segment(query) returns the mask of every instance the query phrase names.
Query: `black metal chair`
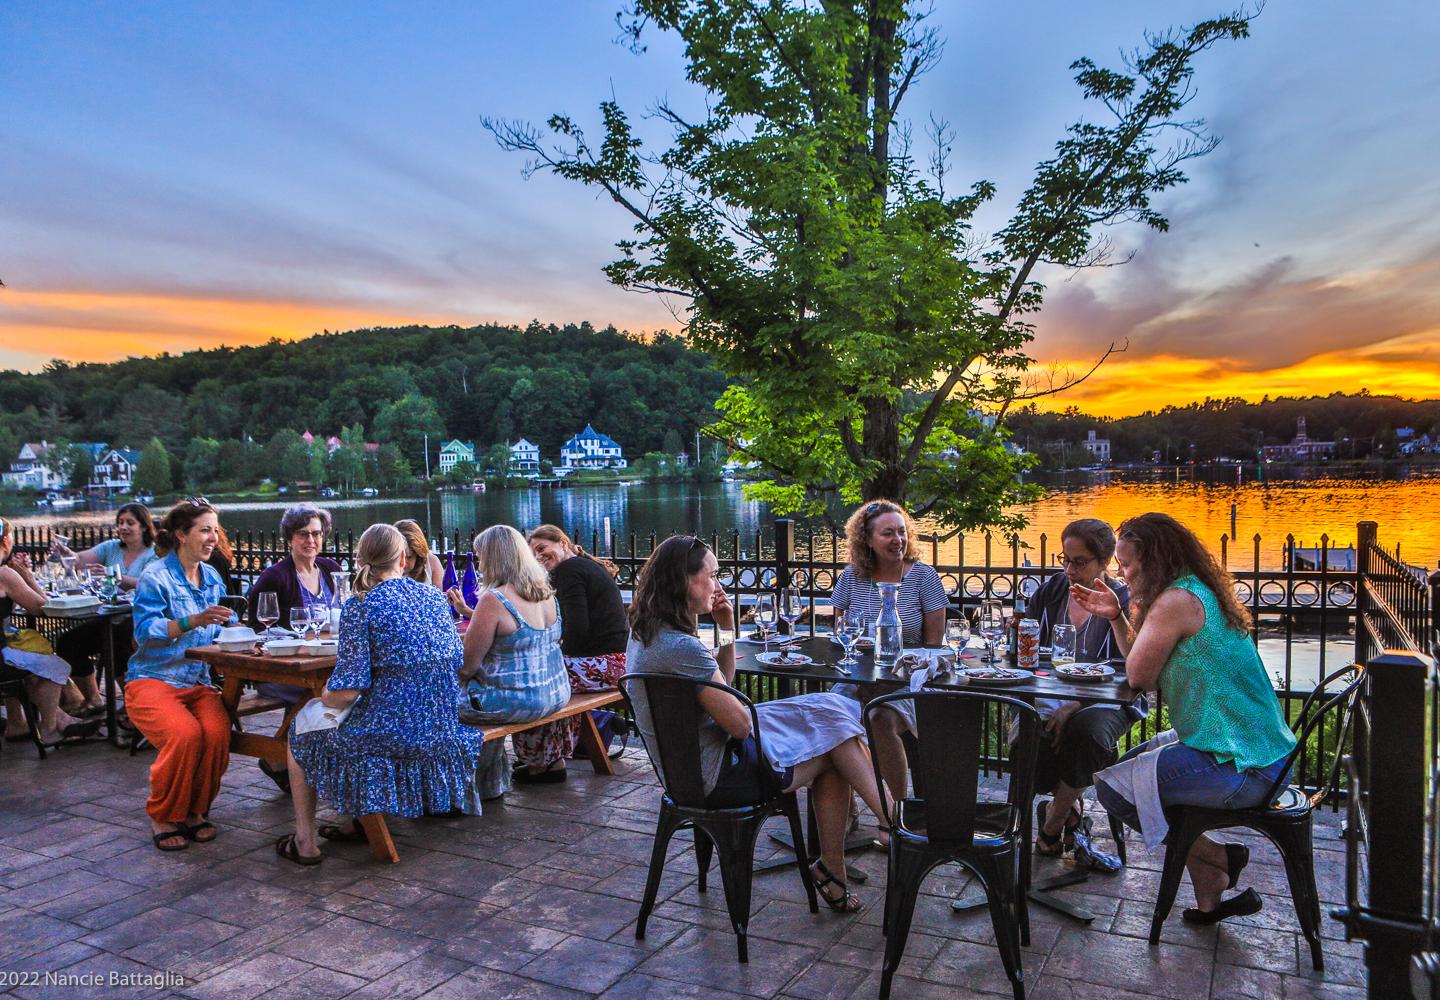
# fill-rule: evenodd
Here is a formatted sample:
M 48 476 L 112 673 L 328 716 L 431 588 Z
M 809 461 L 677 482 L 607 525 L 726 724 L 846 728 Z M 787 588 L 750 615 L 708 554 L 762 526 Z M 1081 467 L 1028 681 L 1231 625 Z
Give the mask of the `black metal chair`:
M 698 867 L 698 890 L 707 890 L 707 872 L 716 851 L 731 924 L 736 934 L 739 962 L 748 962 L 747 936 L 755 845 L 763 824 L 777 812 L 787 817 L 796 848 L 798 865 L 811 912 L 818 912 L 817 893 L 802 851 L 804 842 L 796 793 L 781 791 L 754 805 L 719 809 L 706 807 L 697 734 L 706 714 L 697 699 L 704 687 L 727 692 L 746 705 L 758 747 L 763 737 L 754 705 L 742 692 L 721 684 L 671 675 L 627 673 L 617 683 L 644 735 L 647 723 L 653 730 L 654 738 L 644 737 L 645 747 L 664 788 L 645 891 L 636 926 L 635 939 L 644 939 L 647 921 L 655 905 L 669 841 L 678 830 L 692 828 Z
M 40 733 L 38 709 L 31 700 L 28 689 L 28 681 L 29 675 L 15 671 L 16 676 L 7 672 L 5 676 L 0 677 L 0 699 L 13 698 L 18 701 L 32 742 L 41 760 L 47 759 L 45 749 Z M 10 668 L 0 668 L 8 671 Z M 0 643 L 1 650 L 4 643 Z
M 1241 827 L 1254 830 L 1269 839 L 1281 853 L 1298 921 L 1311 950 L 1313 969 L 1324 971 L 1320 932 L 1321 913 L 1314 869 L 1312 830 L 1312 811 L 1330 794 L 1338 778 L 1344 745 L 1351 731 L 1352 714 L 1365 678 L 1363 666 L 1352 664 L 1327 676 L 1306 698 L 1294 727 L 1298 742 L 1287 758 L 1286 768 L 1271 786 L 1264 805 L 1247 809 L 1230 810 L 1190 806 L 1171 807 L 1165 810 L 1169 830 L 1160 889 L 1151 924 L 1149 943 L 1158 946 L 1163 925 L 1174 904 L 1189 854 L 1198 837 L 1213 830 Z M 1333 760 L 1316 789 L 1307 795 L 1303 789 L 1289 783 L 1298 761 L 1303 773 L 1308 741 L 1320 728 L 1331 711 L 1339 711 Z M 1112 815 L 1110 825 L 1122 860 L 1126 857 L 1123 825 Z M 1339 692 L 1327 693 L 1327 688 L 1343 680 L 1345 686 Z
M 916 716 L 916 736 L 909 755 L 914 794 L 893 805 L 884 920 L 886 943 L 880 990 L 882 1000 L 890 996 L 893 977 L 901 962 L 921 883 L 933 868 L 953 860 L 973 872 L 985 890 L 1000 956 L 1017 1000 L 1024 1000 L 1021 946 L 1028 941 L 1027 877 L 1029 821 L 1033 801 L 1034 763 L 1041 729 L 1038 715 L 1031 705 L 1012 698 L 981 692 L 928 690 L 890 694 L 868 702 L 863 718 L 873 746 L 872 718 L 878 707 L 913 699 Z M 1009 708 L 1017 720 L 1018 740 L 1012 758 L 1008 791 L 1004 802 L 981 802 L 978 773 L 986 735 L 986 709 Z M 879 762 L 875 759 L 876 780 L 880 783 Z

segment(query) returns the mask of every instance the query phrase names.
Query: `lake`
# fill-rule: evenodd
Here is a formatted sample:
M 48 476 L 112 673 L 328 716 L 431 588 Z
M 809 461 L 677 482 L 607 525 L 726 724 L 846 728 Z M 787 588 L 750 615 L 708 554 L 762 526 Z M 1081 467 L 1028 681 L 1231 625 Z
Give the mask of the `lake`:
M 1047 497 L 1023 510 L 1031 524 L 1020 538 L 1037 549 L 1042 532 L 1048 536 L 1047 550 L 1053 552 L 1064 524 L 1078 517 L 1098 517 L 1118 525 L 1124 518 L 1155 509 L 1170 512 L 1215 547 L 1230 530 L 1233 503 L 1240 546 L 1231 545 L 1230 565 L 1250 567 L 1255 533 L 1262 536 L 1261 563 L 1264 568 L 1278 567 L 1285 536 L 1293 533 L 1300 545 L 1318 545 L 1322 534 L 1328 534 L 1333 548 L 1353 544 L 1358 520 L 1379 521 L 1379 538 L 1388 547 L 1399 544 L 1408 562 L 1433 568 L 1440 553 L 1440 476 L 1420 476 L 1383 480 L 1347 479 L 1277 480 L 1261 484 L 1193 481 L 1184 473 L 1122 471 L 1078 474 L 1046 482 Z M 484 494 L 434 492 L 426 496 L 325 501 L 340 531 L 358 534 L 371 523 L 413 517 L 433 535 L 465 536 L 478 527 L 507 522 L 523 529 L 544 522 L 560 524 L 588 544 L 591 532 L 600 532 L 608 516 L 617 546 L 629 550 L 627 535 L 741 531 L 742 539 L 770 526 L 772 517 L 765 505 L 745 500 L 738 482 L 698 485 L 589 486 L 561 489 L 493 490 Z M 221 517 L 231 533 L 275 530 L 289 497 L 272 501 L 223 504 Z M 111 521 L 113 507 L 48 513 L 12 501 L 5 513 L 18 524 L 102 524 Z M 981 540 L 972 534 L 966 541 L 966 562 L 972 564 L 982 558 Z M 954 561 L 956 541 L 941 548 L 942 561 Z M 933 531 L 938 526 L 922 521 L 922 530 Z

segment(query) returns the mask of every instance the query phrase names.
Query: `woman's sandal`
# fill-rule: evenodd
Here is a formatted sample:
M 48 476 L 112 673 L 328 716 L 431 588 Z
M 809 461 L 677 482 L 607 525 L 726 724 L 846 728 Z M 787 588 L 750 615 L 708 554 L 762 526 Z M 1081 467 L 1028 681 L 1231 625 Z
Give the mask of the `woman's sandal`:
M 366 843 L 368 838 L 357 821 L 352 820 L 348 826 L 341 826 L 333 824 L 328 824 L 320 826 L 317 831 L 320 837 L 328 841 L 352 843 Z
M 858 913 L 862 907 L 861 900 L 848 891 L 846 883 L 839 881 L 822 861 L 818 859 L 812 867 L 812 875 L 820 897 L 833 911 L 841 913 Z M 842 895 L 839 899 L 826 892 L 826 886 L 836 885 L 842 890 Z
M 294 834 L 288 834 L 279 838 L 275 844 L 275 849 L 278 856 L 298 865 L 308 867 L 320 864 L 324 859 L 324 855 L 304 856 L 299 853 L 297 842 Z
M 155 847 L 162 852 L 173 852 L 188 849 L 190 842 L 186 828 L 183 823 L 178 825 L 175 830 L 152 832 L 152 840 Z M 180 842 L 166 846 L 162 842 L 174 838 L 180 838 Z
M 1035 829 L 1036 833 L 1035 854 L 1042 856 L 1061 856 L 1065 851 L 1074 849 L 1074 833 L 1079 827 L 1083 817 L 1076 806 L 1072 805 L 1061 834 L 1051 836 L 1043 832 L 1049 805 L 1053 800 L 1042 800 L 1036 804 Z
M 219 830 L 208 819 L 202 818 L 200 822 L 193 825 L 179 824 L 180 830 L 191 841 L 198 843 L 208 843 L 216 839 Z

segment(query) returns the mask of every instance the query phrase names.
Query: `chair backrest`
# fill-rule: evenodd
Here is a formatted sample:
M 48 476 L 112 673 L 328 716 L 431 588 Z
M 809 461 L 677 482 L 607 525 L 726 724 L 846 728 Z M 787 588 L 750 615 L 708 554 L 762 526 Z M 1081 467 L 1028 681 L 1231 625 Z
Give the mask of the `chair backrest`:
M 697 700 L 701 690 L 711 688 L 728 693 L 744 704 L 752 717 L 752 732 L 760 746 L 759 722 L 753 703 L 740 691 L 719 683 L 667 674 L 637 672 L 624 674 L 616 683 L 631 709 L 648 755 L 667 794 L 678 806 L 704 808 L 706 795 L 701 767 L 699 740 L 700 726 L 710 717 Z
M 1327 716 L 1334 712 L 1338 714 L 1334 757 L 1324 777 L 1310 797 L 1313 806 L 1327 797 L 1337 780 L 1342 763 L 1343 747 L 1350 734 L 1353 723 L 1353 713 L 1367 675 L 1362 664 L 1350 664 L 1324 678 L 1305 699 L 1293 728 L 1298 742 L 1287 757 L 1286 766 L 1271 786 L 1266 801 L 1273 802 L 1289 781 L 1297 760 L 1303 765 L 1308 752 L 1309 739 L 1325 724 Z M 1326 690 L 1338 681 L 1346 684 L 1338 693 Z
M 1007 802 L 1012 808 L 1010 833 L 1016 833 L 1033 800 L 1035 761 L 1041 726 L 1034 707 L 1017 699 L 987 692 L 929 690 L 898 692 L 869 701 L 864 713 L 864 723 L 872 748 L 875 744 L 871 719 L 880 707 L 906 701 L 914 702 L 916 725 L 915 740 L 909 762 L 914 777 L 915 799 L 924 803 L 926 833 L 930 840 L 967 848 L 973 841 L 979 795 L 980 764 L 987 738 L 996 736 L 994 728 L 986 726 L 986 709 L 1010 709 L 1016 719 L 1018 739 L 1010 759 L 1010 775 Z M 882 782 L 878 757 L 872 755 L 878 784 Z M 895 826 L 896 817 L 890 816 L 888 825 Z

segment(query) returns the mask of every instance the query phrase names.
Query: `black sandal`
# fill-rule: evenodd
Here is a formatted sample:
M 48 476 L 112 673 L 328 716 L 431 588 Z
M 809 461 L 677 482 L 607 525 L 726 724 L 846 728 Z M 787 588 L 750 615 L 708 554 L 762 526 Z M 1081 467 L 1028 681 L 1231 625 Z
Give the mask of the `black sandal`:
M 347 828 L 333 824 L 320 825 L 317 831 L 320 837 L 328 841 L 354 843 L 365 843 L 368 839 L 358 822 L 353 819 Z
M 1183 920 L 1191 924 L 1210 925 L 1230 917 L 1251 915 L 1260 911 L 1263 907 L 1263 898 L 1252 888 L 1247 888 L 1243 892 L 1223 901 L 1213 910 L 1206 911 L 1195 908 L 1187 908 L 1182 913 Z
M 550 766 L 539 772 L 532 771 L 527 764 L 517 764 L 512 771 L 512 782 L 519 784 L 543 784 L 562 783 L 566 781 L 567 768 Z
M 180 830 L 191 841 L 198 843 L 210 843 L 218 837 L 218 828 L 207 819 L 203 818 L 200 822 L 192 826 L 183 823 L 179 824 Z M 208 832 L 208 836 L 201 836 L 200 834 Z
M 188 849 L 190 841 L 183 823 L 177 825 L 176 830 L 152 832 L 152 841 L 157 849 L 163 852 L 174 852 Z M 161 842 L 176 837 L 180 838 L 180 843 L 166 846 Z
M 812 867 L 812 874 L 819 895 L 832 910 L 839 913 L 858 913 L 862 907 L 860 899 L 849 892 L 846 883 L 839 881 L 821 860 L 817 860 Z M 838 886 L 842 891 L 842 897 L 837 899 L 825 891 L 826 887 L 832 885 Z
M 1068 850 L 1073 850 L 1075 845 L 1075 834 L 1083 820 L 1083 815 L 1078 808 L 1078 803 L 1072 805 L 1061 834 L 1049 835 L 1044 832 L 1044 826 L 1048 812 L 1048 807 L 1054 800 L 1043 800 L 1036 803 L 1035 830 L 1036 834 L 1035 853 L 1041 856 L 1061 856 Z
M 298 865 L 308 867 L 318 865 L 325 859 L 323 853 L 308 857 L 300 854 L 294 833 L 282 836 L 276 841 L 275 848 L 277 855 Z

